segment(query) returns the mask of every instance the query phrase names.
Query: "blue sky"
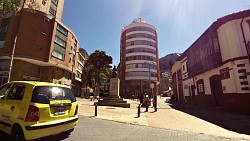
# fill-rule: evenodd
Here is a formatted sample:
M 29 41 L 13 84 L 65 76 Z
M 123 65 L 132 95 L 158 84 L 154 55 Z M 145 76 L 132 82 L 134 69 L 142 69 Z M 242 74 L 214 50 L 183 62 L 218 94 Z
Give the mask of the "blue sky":
M 106 51 L 106 54 L 113 57 L 113 65 L 118 66 L 120 54 L 120 36 L 122 27 L 128 25 L 136 18 L 142 18 L 146 19 L 146 22 L 156 27 L 158 32 L 158 40 L 159 56 L 162 57 L 171 53 L 182 53 L 215 21 L 219 18 L 232 13 L 250 9 L 250 0 L 65 0 L 62 21 L 67 26 L 74 32 L 80 42 L 81 47 L 87 50 L 88 54 L 92 53 L 96 50 L 102 50 Z

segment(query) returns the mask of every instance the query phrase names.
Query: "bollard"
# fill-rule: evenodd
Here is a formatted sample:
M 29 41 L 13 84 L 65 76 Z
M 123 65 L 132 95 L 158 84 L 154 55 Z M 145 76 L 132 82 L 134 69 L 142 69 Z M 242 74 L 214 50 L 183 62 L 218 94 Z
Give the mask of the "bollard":
M 140 117 L 140 103 L 138 106 L 138 117 Z
M 97 104 L 95 104 L 95 116 L 97 116 Z

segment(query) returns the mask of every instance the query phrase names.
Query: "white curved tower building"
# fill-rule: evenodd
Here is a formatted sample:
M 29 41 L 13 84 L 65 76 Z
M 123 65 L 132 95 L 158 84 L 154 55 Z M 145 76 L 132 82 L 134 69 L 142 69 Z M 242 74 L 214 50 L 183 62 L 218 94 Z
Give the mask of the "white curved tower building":
M 125 98 L 138 98 L 141 93 L 146 93 L 150 95 L 156 94 L 156 85 L 159 80 L 159 72 L 158 49 L 158 40 L 156 28 L 153 26 L 148 24 L 143 18 L 138 18 L 133 20 L 131 24 L 123 28 L 121 33 L 120 48 L 120 72 L 119 76 L 121 80 L 121 88 L 120 95 Z M 153 84 L 155 88 L 151 89 Z M 151 88 L 150 86 L 151 83 Z

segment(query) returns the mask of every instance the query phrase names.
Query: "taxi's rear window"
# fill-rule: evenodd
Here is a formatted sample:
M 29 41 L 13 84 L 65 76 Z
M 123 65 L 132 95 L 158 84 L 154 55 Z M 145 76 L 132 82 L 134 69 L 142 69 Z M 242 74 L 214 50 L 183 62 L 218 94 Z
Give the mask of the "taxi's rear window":
M 57 100 L 70 100 L 71 102 L 75 102 L 76 100 L 75 96 L 73 94 L 69 88 L 60 87 L 42 86 L 38 86 L 34 88 L 32 96 L 32 102 L 36 103 L 49 104 L 50 104 L 50 101 Z

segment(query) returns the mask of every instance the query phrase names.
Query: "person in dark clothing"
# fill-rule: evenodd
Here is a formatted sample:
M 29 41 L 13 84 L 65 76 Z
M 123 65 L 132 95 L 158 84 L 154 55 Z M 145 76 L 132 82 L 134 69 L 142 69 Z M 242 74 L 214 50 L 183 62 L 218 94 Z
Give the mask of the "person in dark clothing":
M 144 104 L 143 103 L 143 94 L 141 94 L 140 97 L 140 105 Z
M 171 96 L 171 103 L 174 103 L 175 101 L 175 97 L 173 93 Z
M 147 94 L 144 99 L 145 106 L 146 108 L 145 112 L 148 112 L 148 109 L 150 100 Z
M 157 95 L 155 95 L 153 99 L 153 102 L 154 112 L 157 112 Z

